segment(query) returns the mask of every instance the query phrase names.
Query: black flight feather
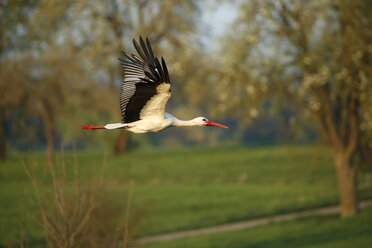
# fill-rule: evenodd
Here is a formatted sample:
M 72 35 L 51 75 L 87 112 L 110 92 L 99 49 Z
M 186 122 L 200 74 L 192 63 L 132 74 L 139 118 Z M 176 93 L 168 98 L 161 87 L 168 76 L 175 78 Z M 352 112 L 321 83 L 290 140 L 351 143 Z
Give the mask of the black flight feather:
M 145 55 L 144 55 L 142 50 L 135 39 L 133 39 L 133 44 L 136 50 L 142 59 L 142 60 L 146 62 L 146 58 Z
M 151 63 L 151 58 L 144 42 L 141 36 L 140 39 L 140 43 L 143 51 L 146 57 L 146 61 L 150 63 Z
M 162 65 L 164 71 L 165 77 L 165 81 L 168 82 L 169 82 L 169 76 L 166 64 L 163 58 L 164 57 L 161 57 Z
M 154 55 L 151 45 L 148 38 L 146 38 L 146 40 L 147 46 L 152 60 L 153 59 L 155 58 Z
M 155 64 L 161 79 L 164 81 L 165 81 L 163 71 L 158 59 L 156 57 L 155 59 Z

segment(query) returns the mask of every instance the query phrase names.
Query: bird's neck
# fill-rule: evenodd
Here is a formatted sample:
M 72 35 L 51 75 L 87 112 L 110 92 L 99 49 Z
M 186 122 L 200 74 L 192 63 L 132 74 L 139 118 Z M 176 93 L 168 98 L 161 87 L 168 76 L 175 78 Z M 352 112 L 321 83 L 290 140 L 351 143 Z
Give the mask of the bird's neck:
M 195 121 L 195 119 L 189 120 L 181 120 L 168 113 L 165 113 L 165 118 L 170 120 L 172 124 L 169 126 L 176 127 L 187 127 L 198 126 L 198 125 Z
M 189 120 L 181 120 L 168 113 L 166 113 L 166 118 L 171 120 L 172 122 L 171 126 L 178 127 L 197 126 L 195 125 L 197 125 L 194 120 L 195 119 Z
M 192 120 L 180 120 L 176 118 L 175 117 L 173 124 L 173 126 L 178 127 L 196 126 L 197 124 Z

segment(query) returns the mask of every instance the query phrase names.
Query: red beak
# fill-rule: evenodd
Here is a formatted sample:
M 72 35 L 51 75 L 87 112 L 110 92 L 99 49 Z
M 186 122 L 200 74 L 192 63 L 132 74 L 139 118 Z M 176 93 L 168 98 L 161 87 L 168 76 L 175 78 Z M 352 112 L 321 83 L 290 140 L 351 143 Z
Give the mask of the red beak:
M 218 123 L 212 121 L 208 121 L 206 125 L 207 126 L 214 126 L 222 128 L 228 128 L 228 127 Z

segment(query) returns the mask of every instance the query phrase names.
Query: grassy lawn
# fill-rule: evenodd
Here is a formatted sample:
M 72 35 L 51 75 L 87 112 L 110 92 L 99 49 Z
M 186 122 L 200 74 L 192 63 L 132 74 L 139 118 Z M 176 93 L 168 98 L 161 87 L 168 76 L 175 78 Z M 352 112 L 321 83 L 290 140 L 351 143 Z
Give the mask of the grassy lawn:
M 161 248 L 165 247 L 170 248 L 196 247 L 211 248 L 244 248 L 246 247 L 255 248 L 348 248 L 352 247 L 365 248 L 372 247 L 372 207 L 367 207 L 359 215 L 352 217 L 341 219 L 337 216 L 315 217 L 280 223 L 271 224 L 255 228 L 238 231 L 227 232 L 182 239 L 144 246 L 138 246 L 135 248 Z
M 133 151 L 121 157 L 107 156 L 105 168 L 104 195 L 110 198 L 110 206 L 116 211 L 110 211 L 112 218 L 120 219 L 124 214 L 129 182 L 134 179 L 133 198 L 133 213 L 137 212 L 143 214 L 136 234 L 141 236 L 216 225 L 234 221 L 334 204 L 338 203 L 337 188 L 335 179 L 333 162 L 326 147 L 307 146 L 241 147 L 228 147 L 200 148 L 200 147 Z M 0 228 L 4 229 L 2 236 L 7 236 L 11 239 L 16 239 L 20 234 L 18 220 L 21 215 L 20 200 L 23 199 L 26 211 L 25 220 L 26 237 L 28 241 L 41 240 L 41 228 L 35 224 L 32 207 L 25 192 L 30 190 L 31 186 L 21 164 L 21 158 L 25 161 L 26 166 L 34 171 L 44 191 L 51 191 L 50 178 L 43 154 L 13 154 L 10 159 L 0 166 Z M 104 156 L 103 152 L 82 151 L 77 154 L 78 159 L 79 175 L 86 180 L 90 178 L 101 164 Z M 372 182 L 370 173 L 365 173 L 361 178 L 361 187 L 360 194 L 363 199 L 372 197 Z M 73 153 L 65 153 L 64 158 L 67 170 L 67 177 L 73 177 Z

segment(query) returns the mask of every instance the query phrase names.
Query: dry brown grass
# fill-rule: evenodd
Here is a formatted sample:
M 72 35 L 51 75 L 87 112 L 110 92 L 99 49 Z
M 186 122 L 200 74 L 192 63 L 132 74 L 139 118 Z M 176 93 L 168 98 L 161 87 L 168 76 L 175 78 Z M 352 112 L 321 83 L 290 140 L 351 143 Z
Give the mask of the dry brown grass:
M 48 171 L 50 172 L 53 196 L 50 199 L 40 188 L 37 177 L 24 166 L 27 174 L 35 190 L 35 194 L 31 199 L 37 210 L 37 214 L 40 223 L 44 231 L 46 241 L 48 246 L 53 248 L 56 247 L 62 248 L 66 247 L 77 247 L 83 239 L 77 239 L 90 218 L 92 213 L 97 207 L 99 203 L 98 195 L 103 179 L 104 162 L 102 163 L 100 175 L 98 177 L 94 176 L 90 181 L 82 185 L 79 178 L 77 161 L 75 152 L 74 159 L 74 179 L 72 188 L 66 177 L 66 163 L 62 160 L 54 163 L 48 159 Z
M 66 165 L 63 159 L 63 150 L 62 157 L 59 161 L 53 162 L 49 162 L 47 167 L 50 177 L 51 192 L 45 189 L 46 185 L 26 166 L 24 165 L 25 170 L 33 186 L 34 193 L 27 193 L 34 206 L 36 218 L 43 230 L 46 243 L 48 247 L 55 248 L 80 247 L 116 247 L 120 246 L 126 248 L 130 245 L 131 237 L 130 228 L 142 219 L 140 211 L 131 211 L 132 193 L 134 182 L 131 180 L 128 190 L 128 196 L 123 199 L 111 199 L 104 178 L 105 159 L 91 178 L 82 180 L 79 175 L 76 153 L 74 154 L 73 173 L 72 179 L 67 176 Z M 21 236 L 24 237 L 24 229 L 23 227 Z M 123 201 L 126 206 L 123 211 Z M 23 240 L 20 247 L 24 246 Z

